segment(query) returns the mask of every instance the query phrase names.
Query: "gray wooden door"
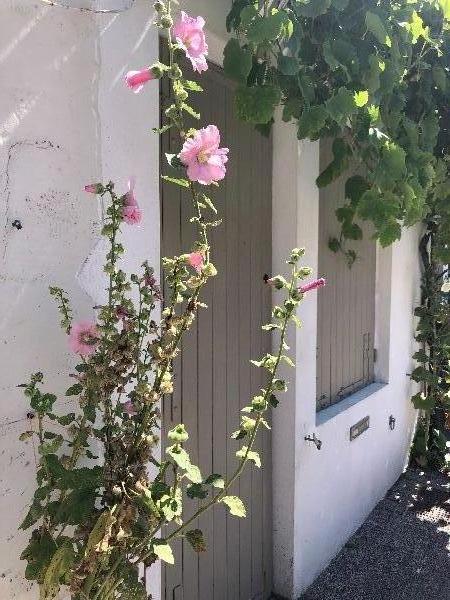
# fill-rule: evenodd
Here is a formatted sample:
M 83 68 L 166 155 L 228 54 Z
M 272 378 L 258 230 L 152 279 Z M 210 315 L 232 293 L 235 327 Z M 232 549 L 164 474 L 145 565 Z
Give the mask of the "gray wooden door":
M 222 133 L 222 145 L 230 148 L 227 178 L 218 191 L 212 190 L 223 224 L 212 232 L 213 260 L 220 274 L 210 282 L 203 298 L 209 308 L 201 311 L 196 325 L 183 342 L 182 356 L 175 367 L 175 393 L 163 401 L 163 433 L 176 424 L 183 422 L 190 433 L 189 450 L 205 476 L 214 473 L 232 473 L 236 465 L 235 453 L 240 445 L 229 437 L 239 426 L 240 410 L 264 384 L 263 373 L 249 364 L 249 360 L 270 350 L 270 336 L 262 332 L 261 324 L 267 321 L 270 311 L 270 292 L 263 283 L 263 276 L 271 270 L 271 188 L 272 144 L 252 128 L 239 122 L 234 115 L 232 88 L 218 68 L 212 65 L 200 82 L 207 93 L 198 95 L 196 105 L 202 114 L 201 126 L 216 124 Z M 261 470 L 248 467 L 232 492 L 242 497 L 248 509 L 248 517 L 242 520 L 227 515 L 224 507 L 220 506 L 201 518 L 196 526 L 205 533 L 209 551 L 196 555 L 185 541 L 175 543 L 176 566 L 163 569 L 163 598 L 171 600 L 265 600 L 270 597 L 272 586 L 271 446 L 270 432 L 261 432 L 258 443 L 264 464 Z M 190 251 L 194 235 L 189 197 L 174 185 L 162 184 L 162 254 L 169 256 Z M 179 151 L 179 141 L 169 133 L 164 136 L 161 154 Z M 162 85 L 162 107 L 167 106 L 167 88 Z M 196 503 L 187 499 L 188 514 L 194 512 Z

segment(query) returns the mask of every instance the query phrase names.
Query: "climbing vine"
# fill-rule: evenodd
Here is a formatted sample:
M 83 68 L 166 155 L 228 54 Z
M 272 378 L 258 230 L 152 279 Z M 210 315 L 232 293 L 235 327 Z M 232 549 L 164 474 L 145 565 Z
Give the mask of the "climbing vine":
M 414 405 L 426 411 L 425 422 L 433 422 L 435 409 L 448 407 L 448 298 L 442 290 L 442 275 L 450 259 L 450 245 L 448 172 L 444 158 L 448 155 L 450 114 L 450 3 L 445 0 L 234 0 L 227 21 L 228 30 L 236 33 L 224 50 L 224 66 L 227 74 L 238 83 L 235 104 L 240 118 L 257 126 L 261 131 L 269 132 L 278 106 L 283 120 L 295 126 L 299 140 L 333 138 L 333 159 L 316 180 L 320 188 L 349 171 L 345 186 L 345 203 L 336 213 L 341 226 L 341 237 L 328 240 L 331 251 L 343 251 L 350 265 L 357 254 L 347 245 L 363 236 L 358 220 L 371 221 L 375 237 L 383 247 L 400 239 L 402 228 L 423 222 L 426 230 L 421 245 L 421 255 L 424 260 L 423 303 L 418 310 L 420 321 L 417 337 L 424 348 L 414 357 L 420 362 L 412 377 L 423 385 L 423 395 L 414 396 Z M 424 427 L 424 449 L 433 446 L 434 427 Z

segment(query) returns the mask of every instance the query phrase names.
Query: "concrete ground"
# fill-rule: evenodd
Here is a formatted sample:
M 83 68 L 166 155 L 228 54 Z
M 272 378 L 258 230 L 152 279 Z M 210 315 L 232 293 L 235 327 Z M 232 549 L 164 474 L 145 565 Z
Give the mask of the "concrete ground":
M 300 600 L 450 600 L 450 476 L 426 473 L 410 469 L 398 481 L 372 512 L 366 521 Z

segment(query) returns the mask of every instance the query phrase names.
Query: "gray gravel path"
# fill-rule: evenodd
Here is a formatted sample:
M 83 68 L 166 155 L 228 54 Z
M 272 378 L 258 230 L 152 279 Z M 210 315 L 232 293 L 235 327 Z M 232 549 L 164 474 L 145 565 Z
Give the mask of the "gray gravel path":
M 328 567 L 302 597 L 302 600 L 450 600 L 450 478 L 444 475 L 408 470 L 398 481 L 373 511 L 365 522 Z

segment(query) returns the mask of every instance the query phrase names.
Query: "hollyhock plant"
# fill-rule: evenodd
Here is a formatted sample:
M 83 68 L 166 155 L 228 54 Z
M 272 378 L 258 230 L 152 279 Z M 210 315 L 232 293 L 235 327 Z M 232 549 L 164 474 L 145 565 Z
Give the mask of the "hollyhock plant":
M 146 83 L 157 78 L 154 72 L 151 68 L 146 68 L 139 71 L 132 70 L 127 73 L 125 77 L 125 81 L 129 88 L 131 88 L 135 93 L 139 93 L 143 88 Z
M 199 273 L 201 272 L 204 265 L 204 256 L 202 252 L 197 251 L 189 254 L 188 260 L 188 264 L 192 267 Z
M 208 47 L 204 32 L 205 20 L 200 16 L 196 18 L 191 17 L 182 10 L 181 16 L 173 28 L 173 34 L 177 42 L 184 50 L 191 62 L 194 70 L 200 73 L 208 69 L 206 58 L 208 54 Z
M 128 191 L 125 197 L 124 205 L 122 214 L 125 222 L 130 225 L 135 225 L 140 223 L 142 219 L 142 212 L 137 203 L 134 192 L 135 186 L 135 181 L 134 177 L 131 177 L 128 182 Z
M 210 125 L 205 128 L 201 129 L 185 141 L 179 157 L 181 161 L 187 168 L 187 174 L 190 180 L 205 185 L 209 185 L 224 179 L 226 172 L 226 164 L 228 160 L 229 148 L 219 148 L 220 144 L 220 133 L 218 129 L 215 125 Z
M 316 289 L 322 287 L 326 285 L 326 281 L 325 278 L 321 278 L 314 280 L 311 282 L 300 287 L 299 286 L 299 291 L 304 294 L 305 293 Z
M 95 352 L 99 342 L 99 331 L 95 323 L 84 321 L 73 324 L 69 335 L 69 345 L 72 351 L 83 356 L 89 356 Z

